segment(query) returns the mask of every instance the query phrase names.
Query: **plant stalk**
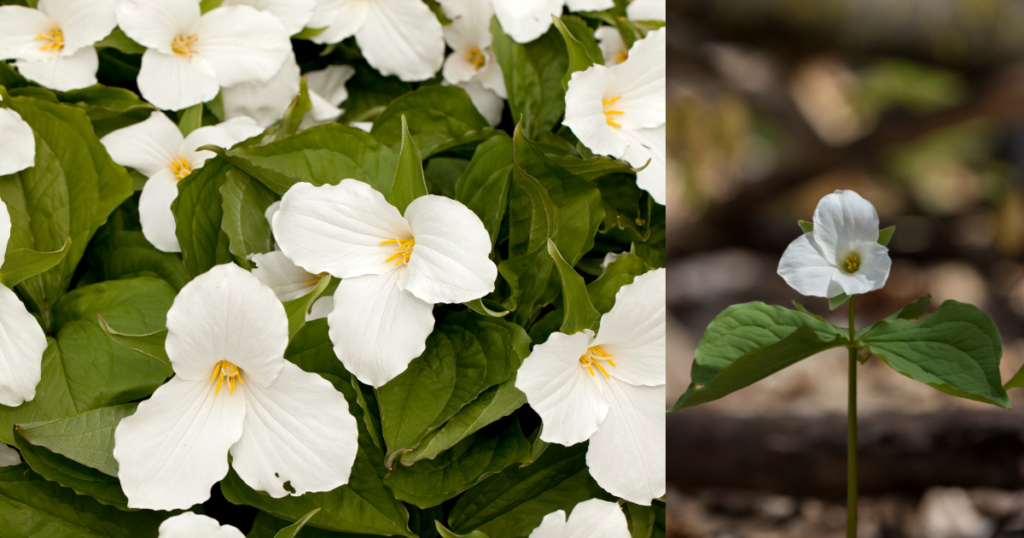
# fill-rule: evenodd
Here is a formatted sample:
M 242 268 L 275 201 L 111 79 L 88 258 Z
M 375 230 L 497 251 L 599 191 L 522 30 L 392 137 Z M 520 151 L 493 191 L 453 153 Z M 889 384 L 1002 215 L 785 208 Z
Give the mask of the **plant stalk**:
M 857 445 L 857 360 L 858 348 L 855 342 L 854 304 L 855 296 L 851 296 L 849 300 L 849 337 L 850 341 L 849 350 L 848 383 L 848 413 L 847 500 L 847 538 L 857 538 L 858 494 Z

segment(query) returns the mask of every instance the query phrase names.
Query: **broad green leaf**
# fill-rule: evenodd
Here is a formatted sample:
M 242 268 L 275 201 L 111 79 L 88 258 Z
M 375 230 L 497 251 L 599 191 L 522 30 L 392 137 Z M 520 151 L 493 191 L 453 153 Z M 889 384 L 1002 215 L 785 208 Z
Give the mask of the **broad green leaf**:
M 178 292 L 191 279 L 181 259 L 176 254 L 159 251 L 147 241 L 140 231 L 117 231 L 94 239 L 86 255 L 86 262 L 95 273 L 98 281 L 113 280 L 145 276 L 163 279 Z
M 406 116 L 413 141 L 423 155 L 431 156 L 436 147 L 446 142 L 460 138 L 474 131 L 479 131 L 489 128 L 489 124 L 477 110 L 465 90 L 456 86 L 427 85 L 403 95 L 391 102 L 375 121 L 371 133 L 378 140 L 394 149 L 398 149 L 403 140 L 401 116 Z
M 187 136 L 192 132 L 201 127 L 204 107 L 203 103 L 199 103 L 185 109 L 178 114 L 179 119 L 178 126 L 182 136 Z
M 553 444 L 547 447 L 536 461 L 526 466 L 513 466 L 496 475 L 489 477 L 463 494 L 455 504 L 449 515 L 449 526 L 456 534 L 477 530 L 492 538 L 516 538 L 526 536 L 539 525 L 544 516 L 556 510 L 563 510 L 568 513 L 577 503 L 594 498 L 612 498 L 600 488 L 590 475 L 585 460 L 588 442 L 566 447 Z
M 221 224 L 221 228 L 229 239 L 228 250 L 241 262 L 248 266 L 248 258 L 253 254 L 264 253 L 273 250 L 273 238 L 270 224 L 265 216 L 266 209 L 275 201 L 275 195 L 263 185 L 238 168 L 232 168 L 226 173 L 226 178 L 220 190 L 222 201 L 223 218 Z
M 105 506 L 90 498 L 78 495 L 71 490 L 44 479 L 24 465 L 0 468 L 0 504 L 4 507 L 0 514 L 0 527 L 7 538 L 63 538 L 72 536 L 76 538 L 157 538 L 159 524 L 172 513 L 147 511 L 126 512 L 110 506 Z
M 293 336 L 298 330 L 302 328 L 306 321 L 306 317 L 316 300 L 320 298 L 331 282 L 332 278 L 330 274 L 324 274 L 319 280 L 318 284 L 314 289 L 304 296 L 284 303 L 285 310 L 288 318 L 289 326 L 289 337 Z
M 138 335 L 126 334 L 116 331 L 109 326 L 100 314 L 97 321 L 113 342 L 127 349 L 141 353 L 161 362 L 170 367 L 172 366 L 169 358 L 166 353 L 165 344 L 168 331 L 165 329 L 151 333 Z
M 509 309 L 514 309 L 512 321 L 523 326 L 529 326 L 542 309 L 556 299 L 560 290 L 560 284 L 558 275 L 554 268 L 554 261 L 547 252 L 546 243 L 528 254 L 500 262 L 498 266 L 499 274 L 507 281 L 511 293 L 506 303 Z
M 520 44 L 504 33 L 498 19 L 493 17 L 490 29 L 494 39 L 492 47 L 504 76 L 512 118 L 523 122 L 526 136 L 532 138 L 542 131 L 550 131 L 564 114 L 565 104 L 565 91 L 562 86 L 562 79 L 570 63 L 564 41 L 556 28 L 552 28 L 539 38 L 528 44 Z
M 455 199 L 463 203 L 481 219 L 491 238 L 492 244 L 496 243 L 501 223 L 507 209 L 513 162 L 513 148 L 511 139 L 503 133 L 499 133 L 478 146 L 469 164 L 456 183 Z
M 135 413 L 138 403 L 130 403 L 91 410 L 69 417 L 45 422 L 22 424 L 18 426 L 19 437 L 32 444 L 41 447 L 112 477 L 117 477 L 118 465 L 112 454 L 114 446 L 114 431 L 121 420 Z
M 424 174 L 429 193 L 455 199 L 456 195 L 456 185 L 459 178 L 469 166 L 470 162 L 469 158 L 463 158 L 456 156 L 437 156 L 427 160 L 424 166 Z
M 165 329 L 166 313 L 174 299 L 176 292 L 163 280 L 147 277 L 104 282 L 78 288 L 69 293 L 54 306 L 54 330 L 59 333 L 67 324 L 82 320 L 99 326 L 97 316 L 101 315 L 112 328 L 123 334 L 147 334 Z
M 603 64 L 603 55 L 594 38 L 593 32 L 581 18 L 575 16 L 567 15 L 560 18 L 551 14 L 554 25 L 562 35 L 567 49 L 568 59 L 568 68 L 561 81 L 563 89 L 567 90 L 572 73 L 585 70 L 595 64 Z
M 898 320 L 904 320 L 915 321 L 925 316 L 931 303 L 931 295 L 927 294 L 904 306 L 897 312 L 875 323 L 868 327 L 863 328 L 857 331 L 856 335 L 858 339 L 863 337 L 865 334 L 883 323 Z
M 31 309 L 43 315 L 44 329 L 49 327 L 49 310 L 65 292 L 93 234 L 106 221 L 109 214 L 133 193 L 131 179 L 123 168 L 113 162 L 93 132 L 93 126 L 82 109 L 28 97 L 9 97 L 1 87 L 2 106 L 13 109 L 31 126 L 35 134 L 37 166 L 0 178 L 0 196 L 9 208 L 12 227 L 8 250 L 26 248 L 42 252 L 59 251 L 70 236 L 72 243 L 67 255 L 54 267 L 19 284 L 18 288 L 27 299 Z
M 1001 382 L 999 364 L 1002 354 L 1000 335 L 995 325 L 987 315 L 975 306 L 948 299 L 934 312 L 917 323 L 902 319 L 880 322 L 862 336 L 861 341 L 870 352 L 902 374 L 951 395 L 1009 408 L 1009 401 Z
M 277 538 L 277 533 L 281 532 L 290 527 L 293 523 L 285 520 L 279 519 L 265 512 L 258 512 L 252 526 L 251 531 L 245 536 L 248 538 Z M 360 534 L 334 532 L 320 529 L 310 526 L 304 526 L 301 533 L 295 535 L 301 538 L 366 538 L 366 535 Z
M 309 512 L 293 524 L 277 532 L 274 538 L 295 538 L 299 532 L 306 524 L 320 509 L 318 508 Z
M 49 480 L 71 489 L 80 495 L 88 495 L 102 504 L 115 507 L 122 510 L 128 510 L 127 499 L 117 478 L 113 477 L 27 442 L 19 434 L 15 438 L 22 457 L 32 470 Z M 16 433 L 21 433 L 17 426 Z
M 12 287 L 31 277 L 48 270 L 61 262 L 70 250 L 71 238 L 69 237 L 60 250 L 53 252 L 39 252 L 29 249 L 19 249 L 8 252 L 4 258 L 3 265 L 0 269 L 0 283 L 8 287 Z
M 674 411 L 715 400 L 748 386 L 804 359 L 827 349 L 847 345 L 848 339 L 841 331 L 819 317 L 803 312 L 757 302 L 729 306 L 711 322 L 699 343 L 691 371 L 691 384 L 670 410 Z
M 469 533 L 461 535 L 453 533 L 442 525 L 440 521 L 436 521 L 436 530 L 442 538 L 490 538 L 485 534 L 478 531 L 473 531 Z
M 239 147 L 227 151 L 225 155 L 231 162 L 262 183 L 278 195 L 283 195 L 290 186 L 298 182 L 307 182 L 314 185 L 337 184 L 343 179 L 350 178 L 366 182 L 386 196 L 390 190 L 397 164 L 396 154 L 368 133 L 356 128 L 335 123 L 311 128 L 264 146 Z
M 485 299 L 476 299 L 462 304 L 478 314 L 493 317 L 503 317 L 509 314 L 511 311 L 504 309 L 501 305 Z
M 383 76 L 374 69 L 363 62 L 358 62 L 353 65 L 355 69 L 355 74 L 345 85 L 349 95 L 344 104 L 345 113 L 338 121 L 349 123 L 356 121 L 373 121 L 395 99 L 411 90 L 412 86 L 394 76 Z
M 547 239 L 554 237 L 557 230 L 557 220 L 555 206 L 548 191 L 540 181 L 525 171 L 519 162 L 519 152 L 521 145 L 515 145 L 511 188 L 509 196 L 509 258 L 524 256 L 544 246 Z M 517 139 L 522 136 L 522 124 L 516 126 L 515 135 Z
M 471 131 L 461 136 L 436 145 L 430 152 L 424 154 L 424 158 L 429 159 L 438 156 L 458 157 L 467 159 L 471 158 L 476 149 L 479 145 L 493 137 L 505 133 L 502 131 L 488 127 L 479 130 Z
M 387 198 L 389 203 L 393 205 L 403 214 L 410 203 L 418 197 L 426 195 L 428 191 L 425 180 L 420 151 L 411 136 L 405 115 L 401 115 L 401 121 L 402 137 L 398 157 L 398 163 L 391 188 Z
M 466 310 L 447 315 L 437 321 L 433 333 L 428 337 L 425 353 L 412 361 L 406 371 L 378 389 L 384 437 L 388 447 L 387 466 L 394 469 L 394 458 L 417 447 L 428 433 L 438 428 L 457 412 L 475 399 L 485 390 L 510 378 L 514 368 L 528 353 L 529 340 L 523 329 L 502 319 L 483 317 Z
M 227 173 L 233 166 L 223 157 L 215 157 L 205 162 L 204 166 L 188 175 L 178 183 L 178 195 L 171 207 L 175 217 L 176 231 L 185 267 L 189 275 L 193 278 L 209 270 L 214 266 L 232 261 L 229 246 L 230 240 L 222 228 L 223 210 L 223 201 L 220 189 L 225 182 Z
M 635 184 L 635 172 L 626 162 L 606 156 L 594 156 L 587 158 L 583 158 L 571 155 L 561 155 L 545 152 L 545 156 L 555 163 L 574 175 L 587 181 L 591 181 L 612 174 L 631 176 Z
M 623 507 L 626 516 L 630 532 L 630 538 L 651 538 L 654 529 L 656 518 L 656 514 L 655 509 L 651 506 L 642 506 L 627 501 Z
M 95 85 L 86 88 L 64 92 L 56 92 L 56 97 L 62 102 L 83 109 L 91 122 L 93 126 L 96 136 L 100 138 L 113 131 L 145 120 L 157 109 L 144 101 L 132 91 L 122 88 L 99 85 Z M 116 34 L 120 29 L 115 29 Z
M 398 499 L 422 508 L 435 506 L 462 493 L 486 477 L 498 472 L 515 463 L 524 464 L 530 461 L 531 445 L 521 430 L 515 416 L 489 426 L 467 438 L 448 450 L 430 460 L 422 460 L 411 466 L 396 465 L 386 478 L 385 482 Z
M 611 310 L 615 303 L 616 295 L 621 287 L 632 283 L 635 277 L 647 272 L 648 268 L 646 262 L 633 254 L 627 253 L 621 255 L 605 269 L 601 276 L 586 286 L 587 291 L 591 302 L 598 312 L 605 314 Z
M 584 280 L 572 267 L 568 265 L 559 252 L 553 241 L 549 239 L 547 249 L 549 254 L 554 261 L 562 284 L 563 310 L 563 319 L 560 330 L 563 334 L 574 334 L 585 329 L 592 329 L 602 315 L 595 309 L 590 300 Z
M 601 201 L 605 214 L 599 231 L 612 239 L 627 243 L 642 242 L 650 239 L 651 227 L 651 213 L 656 203 L 637 186 L 635 176 L 631 174 L 615 173 L 601 176 L 593 180 L 594 185 L 598 187 L 601 193 Z
M 103 39 L 95 43 L 93 46 L 98 49 L 109 48 L 113 48 L 125 54 L 144 54 L 147 48 L 139 44 L 130 38 L 119 28 L 115 28 L 110 34 Z

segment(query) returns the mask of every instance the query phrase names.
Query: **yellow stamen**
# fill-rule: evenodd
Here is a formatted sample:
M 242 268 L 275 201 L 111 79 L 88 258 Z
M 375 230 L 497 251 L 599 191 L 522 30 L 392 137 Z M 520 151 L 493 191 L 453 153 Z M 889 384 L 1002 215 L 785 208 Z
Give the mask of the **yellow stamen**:
M 484 55 L 479 48 L 475 47 L 467 52 L 465 56 L 466 60 L 470 61 L 474 66 L 476 70 L 480 69 L 486 64 L 486 59 Z
M 39 49 L 45 51 L 61 51 L 64 47 L 64 40 L 62 32 L 59 28 L 55 27 L 51 32 L 42 34 L 35 36 L 35 39 L 46 41 L 46 43 Z
M 231 362 L 226 360 L 221 360 L 216 365 L 210 380 L 211 384 L 215 379 L 217 383 L 215 390 L 215 395 L 218 395 L 221 388 L 226 379 L 229 387 L 229 392 L 233 395 L 236 378 L 239 384 L 243 384 L 243 380 L 241 376 L 241 370 Z
M 612 116 L 625 114 L 620 110 L 610 110 L 607 108 L 620 99 L 621 99 L 621 95 L 608 99 L 601 100 L 604 108 L 603 112 L 606 118 L 606 123 L 614 127 L 622 127 Z
M 176 36 L 172 42 L 172 49 L 174 53 L 185 56 L 190 56 L 197 51 L 191 47 L 198 39 L 197 35 L 194 34 L 190 36 Z
M 617 53 L 614 58 L 615 58 L 616 63 L 620 64 L 624 62 L 628 59 L 628 51 L 624 51 L 624 52 Z
M 322 272 L 316 275 L 307 272 L 306 274 L 314 277 L 310 280 L 306 281 L 304 285 L 308 286 L 316 284 L 326 275 L 326 272 Z
M 176 176 L 179 180 L 184 178 L 190 174 L 192 170 L 188 162 L 184 158 L 179 156 L 175 161 L 172 161 L 170 165 L 172 170 Z
M 599 346 L 589 347 L 586 353 L 580 357 L 580 361 L 588 370 L 591 376 L 595 376 L 593 369 L 594 366 L 603 374 L 605 378 L 610 378 L 610 374 L 602 365 L 600 361 L 604 359 L 611 367 L 616 367 L 615 363 L 610 359 L 613 355 L 606 352 Z
M 393 260 L 398 260 L 394 263 L 396 267 L 404 263 L 408 264 L 414 248 L 415 242 L 415 238 L 411 238 L 404 240 L 388 240 L 379 242 L 382 245 L 399 245 L 395 254 L 385 259 L 385 262 L 389 262 Z
M 861 261 L 857 253 L 851 252 L 847 257 L 844 263 L 844 268 L 846 272 L 851 274 L 856 272 L 859 268 L 861 264 Z

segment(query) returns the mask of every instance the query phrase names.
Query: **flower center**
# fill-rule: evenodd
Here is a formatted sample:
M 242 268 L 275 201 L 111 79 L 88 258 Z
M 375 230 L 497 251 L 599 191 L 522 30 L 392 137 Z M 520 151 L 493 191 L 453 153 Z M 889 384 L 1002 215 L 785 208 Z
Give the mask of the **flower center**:
M 406 240 L 389 240 L 380 242 L 381 245 L 397 245 L 396 253 L 386 259 L 385 262 L 389 262 L 393 260 L 398 260 L 394 263 L 396 267 L 405 262 L 407 265 L 412 254 L 415 243 L 414 237 Z
M 62 31 L 55 26 L 51 32 L 42 34 L 35 36 L 35 39 L 44 41 L 46 43 L 39 49 L 45 51 L 61 51 L 64 47 L 64 39 Z
M 179 156 L 176 160 L 171 162 L 170 166 L 173 171 L 179 180 L 184 178 L 190 174 L 192 170 L 187 160 Z
M 466 52 L 465 59 L 473 64 L 476 70 L 480 69 L 485 65 L 486 61 L 484 54 L 480 50 L 479 48 L 475 47 Z
M 192 46 L 196 42 L 198 38 L 196 34 L 188 36 L 176 36 L 172 42 L 172 49 L 174 53 L 188 57 L 197 52 Z
M 225 380 L 228 382 L 229 390 L 232 395 L 235 387 L 236 378 L 239 384 L 243 383 L 241 376 L 241 370 L 232 363 L 226 360 L 221 360 L 216 365 L 210 380 L 211 383 L 217 380 L 217 385 L 215 391 L 216 396 L 219 392 Z
M 603 112 L 606 118 L 606 123 L 614 127 L 621 127 L 621 125 L 615 121 L 614 116 L 623 114 L 624 112 L 620 110 L 612 110 L 608 108 L 621 98 L 621 95 L 608 99 L 602 100 Z
M 622 51 L 624 52 L 617 53 L 614 58 L 615 58 L 616 63 L 620 63 L 620 64 L 624 62 L 628 59 L 628 51 Z
M 599 346 L 594 346 L 589 348 L 585 354 L 581 356 L 579 360 L 589 371 L 591 376 L 595 375 L 593 368 L 595 367 L 603 374 L 606 379 L 611 377 L 599 361 L 605 361 L 613 367 L 617 367 L 611 359 L 613 355 L 606 352 Z
M 303 285 L 308 286 L 317 284 L 326 274 L 326 272 L 322 272 L 315 275 L 309 272 L 305 273 L 313 278 L 305 282 Z
M 843 264 L 843 269 L 848 273 L 852 274 L 859 270 L 861 264 L 861 260 L 859 256 L 856 252 L 851 252 L 846 258 Z

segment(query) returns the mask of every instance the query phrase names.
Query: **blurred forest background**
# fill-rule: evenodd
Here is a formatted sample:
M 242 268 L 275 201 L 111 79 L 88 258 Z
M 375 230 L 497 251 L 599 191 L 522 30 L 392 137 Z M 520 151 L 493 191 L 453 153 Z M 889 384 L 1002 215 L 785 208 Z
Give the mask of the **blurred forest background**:
M 800 234 L 796 219 L 810 220 L 819 198 L 837 189 L 855 189 L 878 207 L 882 227 L 897 225 L 889 250 L 894 262 L 886 288 L 857 299 L 857 326 L 869 324 L 928 292 L 934 308 L 947 298 L 977 304 L 995 320 L 1003 336 L 1002 374 L 1005 383 L 1024 363 L 1024 2 L 1012 0 L 669 0 L 669 210 L 668 215 L 669 405 L 687 388 L 694 350 L 712 317 L 731 304 L 756 300 L 788 306 L 793 299 L 844 327 L 846 311 L 829 312 L 826 300 L 801 297 L 775 273 L 782 251 Z M 723 400 L 668 415 L 668 535 L 675 538 L 827 538 L 844 536 L 846 349 L 838 349 L 806 360 Z M 901 376 L 874 358 L 859 368 L 861 531 L 862 538 L 979 538 L 1024 536 L 1024 520 L 1024 389 L 1011 389 L 1012 411 L 951 397 Z

